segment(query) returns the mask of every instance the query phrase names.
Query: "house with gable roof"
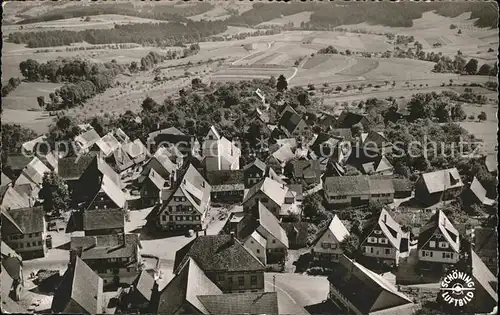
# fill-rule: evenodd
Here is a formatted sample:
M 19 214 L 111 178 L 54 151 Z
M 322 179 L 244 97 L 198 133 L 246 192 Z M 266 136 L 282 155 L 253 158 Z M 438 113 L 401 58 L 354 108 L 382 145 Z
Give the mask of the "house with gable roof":
M 418 239 L 418 254 L 420 267 L 423 269 L 443 270 L 448 266 L 454 265 L 460 258 L 460 236 L 458 231 L 447 217 L 442 210 L 438 210 L 424 226 L 420 229 L 420 233 Z
M 205 137 L 202 146 L 202 156 L 204 157 L 205 167 L 206 171 L 233 170 L 239 170 L 239 162 L 241 154 L 241 149 L 239 148 L 232 142 L 223 136 L 221 136 L 214 126 L 212 126 Z
M 470 260 L 470 270 L 468 272 L 472 277 L 475 285 L 474 296 L 471 302 L 467 304 L 466 308 L 467 308 L 466 312 L 473 314 L 494 314 L 498 307 L 498 292 L 497 294 L 498 280 L 496 274 L 489 270 L 486 264 L 481 259 L 475 251 L 471 249 Z
M 291 107 L 287 105 L 285 109 L 282 111 L 281 116 L 279 120 L 277 129 L 283 133 L 287 138 L 298 137 L 302 137 L 306 136 L 309 130 L 309 126 L 308 126 L 303 118 Z M 280 138 L 280 134 L 275 134 L 275 131 L 273 131 L 273 137 L 277 139 Z
M 321 172 L 320 161 L 318 160 L 297 159 L 289 162 L 285 165 L 284 174 L 295 183 L 300 184 L 306 186 L 316 185 L 321 183 Z
M 296 199 L 296 193 L 292 191 L 284 184 L 278 182 L 270 178 L 267 177 L 249 189 L 244 199 L 242 204 L 245 212 L 250 212 L 252 209 L 257 208 L 259 202 L 260 202 L 277 217 L 288 216 L 287 211 L 290 210 L 297 206 Z
M 394 166 L 393 168 L 393 166 L 387 158 L 383 155 L 379 156 L 376 160 L 362 164 L 362 168 L 365 174 L 370 175 L 393 175 Z
M 14 186 L 19 186 L 26 185 L 30 187 L 31 196 L 37 196 L 40 189 L 43 181 L 43 177 L 45 173 L 51 173 L 50 169 L 41 161 L 37 157 L 33 157 L 29 164 L 28 163 L 14 183 Z
M 377 262 L 391 266 L 397 266 L 399 263 L 401 245 L 403 233 L 399 224 L 393 218 L 389 212 L 384 207 L 379 213 L 375 214 L 365 222 L 361 229 L 360 244 L 362 251 L 362 255 Z
M 0 204 L 3 208 L 8 210 L 11 209 L 27 208 L 34 204 L 31 197 L 24 193 L 20 191 L 11 185 L 0 187 Z
M 96 152 L 100 151 L 100 149 L 96 144 L 101 138 L 97 132 L 91 127 L 79 135 L 75 137 L 74 141 L 76 146 L 76 151 L 77 155 L 78 155 L 92 151 L 96 151 Z
M 280 183 L 283 183 L 281 179 L 278 175 L 274 170 L 274 169 L 264 163 L 260 159 L 256 158 L 254 161 L 244 166 L 243 171 L 245 188 L 249 188 L 260 182 L 263 178 L 268 177 Z
M 359 263 L 350 259 L 346 256 L 342 255 L 339 260 L 339 264 L 332 275 L 328 277 L 330 287 L 328 295 L 328 299 L 338 308 L 337 313 L 342 314 L 371 315 L 386 315 L 390 314 L 407 315 L 414 314 L 416 309 L 411 299 L 401 292 L 391 283 L 381 276 L 370 270 Z
M 333 207 L 359 206 L 368 204 L 371 201 L 378 201 L 387 204 L 393 202 L 395 193 L 394 184 L 391 178 L 360 175 L 358 176 L 340 176 L 326 177 L 323 182 L 323 188 L 326 200 L 329 205 Z
M 122 234 L 92 235 L 94 236 L 75 236 L 71 237 L 70 248 L 70 264 L 74 264 L 79 259 L 83 260 L 89 267 L 103 279 L 105 286 L 110 286 L 122 284 L 131 284 L 142 270 L 143 264 L 140 252 L 142 246 L 138 234 Z
M 1 296 L 2 302 L 8 299 L 15 301 L 19 301 L 21 298 L 22 290 L 24 286 L 23 263 L 22 258 L 12 249 L 3 241 L 1 243 L 1 262 L 0 279 L 2 286 Z
M 274 152 L 269 155 L 265 162 L 268 165 L 278 174 L 282 174 L 286 163 L 296 158 L 296 154 L 292 149 L 290 144 L 286 143 Z
M 105 135 L 101 138 L 95 143 L 98 148 L 99 148 L 101 156 L 104 158 L 107 158 L 111 156 L 115 150 L 119 149 L 121 147 L 121 143 L 116 139 L 113 132 L 109 132 L 109 133 Z
M 493 206 L 496 200 L 487 197 L 487 192 L 483 185 L 479 181 L 475 176 L 468 189 L 464 191 L 461 198 L 464 203 L 473 204 L 480 204 L 484 206 L 489 207 Z
M 56 290 L 52 303 L 51 310 L 55 313 L 67 313 L 100 314 L 104 312 L 105 306 L 103 300 L 103 281 L 84 261 L 77 257 L 74 262 L 70 265 L 63 276 L 63 280 Z
M 140 178 L 139 179 L 139 183 L 142 183 L 143 180 L 149 176 L 151 168 L 160 176 L 170 185 L 174 183 L 176 179 L 178 169 L 178 165 L 173 162 L 172 161 L 169 156 L 168 149 L 165 147 L 160 147 L 150 159 L 146 163 L 143 167 Z
M 263 264 L 273 264 L 278 262 L 285 261 L 288 253 L 289 243 L 286 231 L 282 228 L 278 219 L 260 202 L 258 204 L 257 211 L 251 214 L 253 217 L 243 221 L 244 227 L 241 228 L 242 232 L 239 236 L 243 241 L 244 246 L 254 253 Z
M 239 293 L 250 292 L 264 292 L 264 273 L 265 267 L 254 254 L 250 251 L 238 240 L 234 234 L 229 235 L 199 236 L 177 251 L 173 269 L 175 274 L 179 275 L 186 264 L 192 259 L 210 280 L 224 293 L 239 292 Z
M 165 188 L 161 191 L 160 196 L 162 203 L 153 209 L 147 217 L 148 222 L 152 223 L 161 230 L 178 231 L 193 229 L 194 230 L 201 230 L 203 221 L 209 209 L 211 197 L 211 186 L 191 163 L 185 171 L 179 181 L 169 188 Z
M 88 199 L 86 209 L 104 209 L 108 208 L 110 209 L 114 208 L 127 209 L 128 207 L 126 196 L 121 187 L 122 185 L 120 177 L 105 161 L 98 157 L 97 160 L 97 166 L 99 173 L 99 183 L 97 187 L 98 189 L 94 196 L 89 201 Z
M 46 242 L 47 231 L 43 207 L 33 207 L 31 208 L 24 208 L 7 210 L 1 209 L 1 219 L 2 224 L 1 229 L 2 240 L 11 248 L 24 258 L 37 257 L 43 257 L 47 251 Z
M 122 309 L 127 310 L 127 312 L 150 313 L 154 313 L 154 300 L 158 294 L 158 284 L 155 280 L 146 270 L 142 270 L 130 287 L 128 291 L 121 301 Z
M 183 154 L 190 155 L 195 155 L 199 149 L 199 142 L 194 136 L 185 134 L 173 126 L 165 129 L 159 130 L 152 132 L 148 135 L 147 144 L 151 145 L 152 149 L 153 150 L 157 149 L 162 146 L 166 146 L 173 145 L 179 149 Z
M 432 205 L 443 200 L 451 200 L 457 197 L 460 193 L 464 185 L 457 169 L 458 168 L 449 168 L 451 169 L 440 170 L 422 174 L 415 184 L 415 198 L 422 203 L 426 205 Z
M 224 170 L 220 171 L 216 171 L 206 172 L 206 177 L 212 188 L 211 191 L 211 199 L 213 202 L 230 203 L 239 203 L 243 201 L 244 194 L 245 190 L 244 179 L 244 175 L 243 170 Z
M 113 133 L 114 137 L 118 140 L 121 145 L 124 145 L 131 142 L 130 137 L 120 128 L 116 128 Z
M 476 227 L 474 230 L 474 241 L 473 246 L 474 250 L 480 258 L 493 274 L 498 274 L 498 256 L 497 249 L 498 237 L 498 233 L 496 227 Z
M 145 161 L 150 155 L 150 153 L 141 141 L 140 139 L 137 139 L 132 142 L 128 142 L 122 145 L 122 149 L 126 152 L 129 157 L 133 162 L 136 165 L 138 165 Z
M 337 215 L 335 215 L 327 226 L 323 229 L 317 233 L 317 237 L 311 245 L 311 253 L 315 259 L 338 262 L 340 257 L 343 255 L 343 251 L 340 246 L 341 242 L 349 235 L 349 232 Z
M 161 201 L 160 197 L 160 193 L 164 188 L 168 188 L 170 183 L 167 181 L 156 172 L 154 168 L 151 168 L 147 177 L 143 180 L 142 185 L 140 191 L 142 203 L 146 207 L 155 205 L 160 203 Z

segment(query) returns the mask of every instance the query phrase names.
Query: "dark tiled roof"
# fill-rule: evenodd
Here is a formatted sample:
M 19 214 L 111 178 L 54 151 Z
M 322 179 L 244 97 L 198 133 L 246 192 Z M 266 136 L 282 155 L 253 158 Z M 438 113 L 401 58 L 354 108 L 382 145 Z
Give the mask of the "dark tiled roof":
M 338 127 L 341 128 L 350 128 L 354 125 L 361 122 L 361 121 L 364 117 L 365 116 L 359 114 L 343 111 L 345 112 L 342 112 L 337 121 Z
M 207 181 L 213 186 L 217 185 L 221 185 L 242 184 L 244 181 L 244 175 L 242 170 L 222 170 L 220 171 L 211 171 L 206 173 Z
M 372 314 L 372 312 L 386 310 L 403 305 L 412 304 L 411 300 L 402 293 L 398 292 L 397 288 L 379 275 L 366 268 L 358 263 L 351 260 L 345 256 L 342 256 L 339 261 L 340 262 L 333 275 L 329 279 L 330 283 L 346 298 L 364 314 Z M 402 312 L 399 314 L 412 314 L 413 309 L 411 312 Z
M 401 192 L 412 191 L 413 189 L 413 185 L 411 181 L 407 179 L 395 178 L 393 180 L 394 190 L 397 192 Z
M 123 244 L 122 235 L 108 235 L 72 237 L 70 246 L 71 250 L 76 250 L 81 246 L 83 250 L 81 257 L 83 260 L 92 259 L 135 257 L 136 251 L 136 246 L 141 246 L 138 234 L 125 234 L 125 244 Z
M 253 161 L 254 162 L 248 164 L 244 166 L 243 170 L 245 170 L 245 171 L 253 166 L 255 166 L 263 172 L 265 172 L 267 167 L 267 166 L 264 162 L 257 158 Z
M 124 213 L 122 209 L 98 209 L 96 210 L 88 210 L 83 213 L 83 227 L 85 231 L 104 229 L 124 228 Z
M 291 111 L 287 110 L 283 114 L 279 121 L 278 125 L 285 129 L 290 135 L 295 129 L 302 119 L 300 115 L 298 115 L 295 111 Z
M 370 188 L 368 178 L 367 176 L 340 176 L 338 177 L 326 177 L 324 184 L 324 190 L 330 193 L 334 193 L 338 195 L 345 195 L 370 194 Z
M 497 247 L 498 233 L 496 228 L 489 228 L 477 227 L 474 231 L 474 248 L 476 252 L 481 256 L 483 251 L 485 252 L 490 251 L 495 251 L 496 253 Z
M 60 158 L 58 162 L 58 173 L 61 178 L 65 180 L 78 180 L 83 174 L 90 165 L 96 158 L 95 154 L 88 154 L 83 156 L 77 157 L 70 157 Z
M 133 285 L 137 290 L 146 300 L 150 301 L 152 296 L 153 296 L 153 291 L 155 288 L 155 281 L 151 275 L 145 270 L 143 270 L 136 279 L 133 284 Z
M 199 299 L 209 312 L 210 314 L 219 315 L 256 315 L 260 314 L 277 315 L 279 314 L 278 307 L 278 300 L 276 292 L 258 292 L 252 293 L 237 293 L 218 295 L 202 295 L 198 296 Z
M 292 164 L 294 177 L 298 179 L 314 178 L 316 182 L 320 182 L 321 173 L 319 160 L 295 160 L 291 162 Z
M 205 307 L 197 297 L 201 295 L 215 295 L 222 294 L 221 290 L 210 280 L 200 268 L 197 263 L 190 259 L 188 259 L 179 272 L 167 285 L 160 293 L 159 299 L 156 311 L 157 314 L 166 315 L 171 315 L 178 314 L 178 310 L 187 303 L 199 310 L 203 314 L 209 314 Z
M 26 156 L 24 155 L 19 154 L 15 155 L 8 155 L 6 161 L 5 166 L 11 169 L 12 170 L 21 170 L 28 165 L 31 161 L 33 157 Z
M 8 213 L 22 230 L 24 234 L 43 232 L 44 228 L 44 212 L 42 207 L 35 207 L 31 208 L 24 208 L 9 210 Z
M 193 258 L 203 271 L 208 271 L 224 270 L 229 272 L 236 271 L 253 271 L 264 270 L 262 263 L 245 248 L 237 239 L 232 239 L 231 235 L 218 235 L 214 236 L 200 236 L 195 239 L 176 252 L 174 267 L 174 273 L 189 257 Z
M 72 299 L 75 302 L 84 310 L 90 314 L 98 314 L 102 313 L 102 294 L 103 282 L 101 278 L 88 266 L 79 258 L 77 256 L 74 267 L 69 267 L 63 277 L 63 281 L 56 290 L 52 303 L 52 311 L 56 313 L 64 312 L 67 305 Z

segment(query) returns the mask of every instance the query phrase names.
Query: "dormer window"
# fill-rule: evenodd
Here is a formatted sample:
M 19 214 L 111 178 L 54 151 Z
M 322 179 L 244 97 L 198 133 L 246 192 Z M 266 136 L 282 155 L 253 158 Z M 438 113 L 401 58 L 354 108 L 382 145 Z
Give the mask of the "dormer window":
M 201 183 L 201 187 L 205 188 L 203 187 L 205 187 L 205 183 L 203 180 Z

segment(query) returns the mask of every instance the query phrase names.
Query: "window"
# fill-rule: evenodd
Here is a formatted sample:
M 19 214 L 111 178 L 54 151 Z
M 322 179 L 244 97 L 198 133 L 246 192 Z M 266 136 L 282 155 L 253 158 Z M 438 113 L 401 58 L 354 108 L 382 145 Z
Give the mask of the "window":
M 19 248 L 23 249 L 22 248 L 24 247 L 23 244 L 19 244 Z
M 429 243 L 429 247 L 434 248 L 436 247 L 436 242 L 434 241 L 430 241 Z
M 29 235 L 28 233 L 28 238 L 31 238 L 32 236 L 31 232 Z
M 170 211 L 172 211 L 172 206 L 168 206 L 168 211 L 172 212 Z
M 42 245 L 42 241 L 39 241 L 38 244 L 40 247 Z
M 232 285 L 233 284 L 233 280 L 232 277 L 228 277 L 228 281 L 229 285 Z
M 386 248 L 385 250 L 385 254 L 387 255 L 391 254 L 391 253 L 390 249 Z
M 196 217 L 196 220 L 200 220 L 200 216 L 198 214 Z
M 370 253 L 373 253 L 374 251 L 373 247 L 370 247 Z
M 329 246 L 333 249 L 336 249 L 337 248 L 337 244 L 332 244 Z
M 243 276 L 239 276 L 238 279 L 238 286 L 244 286 L 244 278 Z
M 30 247 L 30 243 L 28 242 L 26 245 L 26 247 Z
M 374 234 L 378 234 L 378 235 L 382 234 L 382 231 L 378 230 L 376 230 L 375 229 Z
M 325 249 L 329 248 L 329 244 L 325 242 L 323 242 L 321 246 L 321 247 Z
M 252 286 L 257 285 L 257 276 L 251 276 L 251 284 Z
M 276 242 L 275 238 L 274 240 L 273 238 L 272 243 L 275 244 Z
M 442 253 L 442 258 L 447 259 L 452 259 L 453 257 L 453 253 L 452 253 L 444 252 L 446 253 Z
M 380 244 L 388 244 L 388 240 L 385 238 L 379 238 L 378 240 Z
M 37 244 L 37 242 L 32 242 L 32 246 L 35 247 Z
M 182 216 L 176 216 L 176 220 L 179 221 L 183 220 L 182 219 Z
M 174 221 L 174 216 L 170 215 L 169 217 L 169 221 Z
M 257 254 L 260 254 L 260 249 L 258 249 L 256 250 Z
M 166 221 L 167 220 L 167 216 L 166 215 L 162 215 L 162 221 Z
M 447 242 L 439 242 L 439 248 L 448 248 L 449 246 Z
M 223 282 L 225 279 L 224 275 L 219 275 L 218 277 L 218 281 L 221 282 Z
M 367 242 L 370 243 L 377 243 L 377 238 L 373 237 L 368 237 Z

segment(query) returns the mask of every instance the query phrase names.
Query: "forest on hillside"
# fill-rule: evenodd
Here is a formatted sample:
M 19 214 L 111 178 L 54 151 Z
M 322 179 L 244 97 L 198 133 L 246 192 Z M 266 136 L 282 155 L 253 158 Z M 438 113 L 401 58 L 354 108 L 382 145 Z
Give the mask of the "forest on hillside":
M 224 32 L 227 28 L 224 22 L 218 21 L 203 21 L 199 22 L 191 21 L 185 22 L 157 23 L 143 23 L 137 24 L 117 25 L 112 29 L 91 29 L 75 32 L 76 31 L 59 30 L 39 32 L 18 32 L 10 33 L 8 38 L 10 42 L 18 44 L 26 44 L 31 48 L 69 45 L 78 42 L 86 42 L 92 44 L 125 43 L 135 43 L 147 45 L 170 46 L 178 44 L 194 43 L 205 40 L 207 37 Z

